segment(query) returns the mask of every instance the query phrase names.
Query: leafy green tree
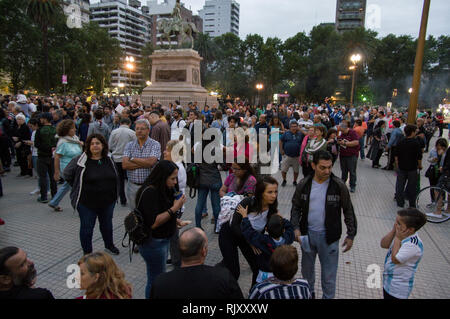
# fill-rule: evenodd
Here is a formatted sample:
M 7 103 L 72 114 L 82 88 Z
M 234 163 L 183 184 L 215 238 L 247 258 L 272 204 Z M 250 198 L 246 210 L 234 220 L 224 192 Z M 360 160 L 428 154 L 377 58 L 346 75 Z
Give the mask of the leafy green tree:
M 369 64 L 369 76 L 373 79 L 371 85 L 373 91 L 376 92 L 375 103 L 380 104 L 384 104 L 392 98 L 393 89 L 397 89 L 398 95 L 393 102 L 398 105 L 407 105 L 409 98 L 408 88 L 410 87 L 414 67 L 414 63 L 416 50 L 416 46 L 411 36 L 397 36 L 390 34 L 380 40 L 379 44 L 376 48 L 373 60 Z
M 36 43 L 40 43 L 40 32 L 33 27 L 32 22 L 26 14 L 26 10 L 27 0 L 2 0 L 0 3 L 0 28 L 3 32 L 0 32 L 0 67 L 9 77 L 11 81 L 10 85 L 13 93 L 17 94 L 19 89 L 27 87 L 30 83 L 30 75 L 35 73 L 36 66 L 36 62 L 39 57 L 36 48 Z
M 332 26 L 315 26 L 310 33 L 311 44 L 310 59 L 306 89 L 308 93 L 307 98 L 311 101 L 323 101 L 324 98 L 333 95 L 338 84 L 338 75 L 340 74 L 343 67 L 342 62 L 343 51 L 342 38 Z
M 200 66 L 201 80 L 203 86 L 207 86 L 206 85 L 208 79 L 208 67 L 215 61 L 216 57 L 216 48 L 212 39 L 209 34 L 205 33 L 198 33 L 194 43 L 194 48 L 199 54 L 203 59 Z
M 227 33 L 214 39 L 214 45 L 216 46 L 217 52 L 216 60 L 211 71 L 212 76 L 211 78 L 212 82 L 220 83 L 220 87 L 218 87 L 218 91 L 223 96 L 231 95 L 232 96 L 245 96 L 247 92 L 247 83 L 245 83 L 244 65 L 244 61 L 241 43 L 241 41 L 239 37 L 232 33 Z
M 306 96 L 306 81 L 308 74 L 308 67 L 310 58 L 309 55 L 311 43 L 310 42 L 310 38 L 303 32 L 299 32 L 293 37 L 287 39 L 282 46 L 282 55 L 283 59 L 282 74 L 283 78 L 287 81 L 286 88 L 293 96 L 298 98 L 301 101 L 305 100 Z
M 140 67 L 141 72 L 143 76 L 143 78 L 145 82 L 151 80 L 152 66 L 152 61 L 150 57 L 153 53 L 154 52 L 154 48 L 152 44 L 152 42 L 148 42 L 142 47 L 141 51 L 142 59 Z
M 49 27 L 53 24 L 58 13 L 62 11 L 61 2 L 58 0 L 28 0 L 27 13 L 32 20 L 38 25 L 42 33 L 42 65 L 44 74 L 43 79 L 45 91 L 48 95 L 50 87 L 49 74 L 50 74 L 49 67 L 48 37 L 48 33 Z

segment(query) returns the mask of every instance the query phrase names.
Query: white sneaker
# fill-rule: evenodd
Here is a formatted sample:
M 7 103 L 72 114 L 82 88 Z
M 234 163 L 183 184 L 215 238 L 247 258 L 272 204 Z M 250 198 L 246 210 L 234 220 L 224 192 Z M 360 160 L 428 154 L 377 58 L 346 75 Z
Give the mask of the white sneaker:
M 427 213 L 426 215 L 430 217 L 439 218 L 439 219 L 443 218 L 443 215 L 441 214 Z
M 30 191 L 30 195 L 35 195 L 40 192 L 40 189 L 36 189 L 31 192 Z

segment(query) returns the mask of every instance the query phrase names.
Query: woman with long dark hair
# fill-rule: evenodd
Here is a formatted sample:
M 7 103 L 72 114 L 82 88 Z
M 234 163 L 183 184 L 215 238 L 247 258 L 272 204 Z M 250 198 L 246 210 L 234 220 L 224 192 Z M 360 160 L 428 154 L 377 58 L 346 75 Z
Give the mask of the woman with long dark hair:
M 223 258 L 221 264 L 230 270 L 237 281 L 240 275 L 238 248 L 239 247 L 242 253 L 249 264 L 253 273 L 252 282 L 252 287 L 256 282 L 259 270 L 256 261 L 256 255 L 261 253 L 258 249 L 250 245 L 245 239 L 242 234 L 241 228 L 242 216 L 235 212 L 232 218 L 231 227 L 229 223 L 224 223 L 219 232 L 219 245 Z M 248 217 L 252 226 L 256 231 L 263 232 L 270 217 L 278 212 L 277 206 L 278 184 L 277 180 L 270 176 L 264 176 L 258 180 L 255 188 L 255 192 L 254 196 L 245 198 L 241 202 L 236 209 L 240 207 L 246 208 L 248 212 Z
M 187 222 L 181 222 L 177 217 L 177 213 L 182 207 L 186 200 L 185 195 L 182 195 L 179 199 L 175 199 L 177 187 L 178 167 L 173 161 L 161 160 L 153 169 L 148 177 L 138 191 L 136 195 L 136 208 L 142 213 L 145 227 L 151 230 L 151 235 L 143 244 L 139 246 L 139 251 L 146 264 L 147 272 L 147 283 L 145 291 L 145 295 L 147 299 L 150 297 L 151 286 L 154 279 L 161 273 L 165 272 L 166 267 L 166 263 L 170 239 L 174 235 L 177 226 L 181 227 L 187 225 Z

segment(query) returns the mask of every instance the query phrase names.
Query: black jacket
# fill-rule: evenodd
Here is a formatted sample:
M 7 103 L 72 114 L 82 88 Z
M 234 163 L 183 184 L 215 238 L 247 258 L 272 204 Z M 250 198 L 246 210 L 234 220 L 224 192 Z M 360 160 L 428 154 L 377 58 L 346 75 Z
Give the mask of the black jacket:
M 342 232 L 341 212 L 344 214 L 344 221 L 347 227 L 347 238 L 353 240 L 357 232 L 357 222 L 349 192 L 345 184 L 338 178 L 332 174 L 326 195 L 325 216 L 326 242 L 330 244 L 340 239 Z M 308 223 L 309 201 L 312 184 L 313 174 L 301 180 L 298 184 L 292 200 L 291 221 L 295 229 L 299 229 L 302 235 L 308 234 Z

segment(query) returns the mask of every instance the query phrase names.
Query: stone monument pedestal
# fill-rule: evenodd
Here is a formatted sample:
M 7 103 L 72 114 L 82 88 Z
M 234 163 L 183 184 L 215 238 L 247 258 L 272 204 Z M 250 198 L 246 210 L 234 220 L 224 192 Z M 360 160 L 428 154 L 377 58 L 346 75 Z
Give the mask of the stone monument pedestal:
M 160 103 L 165 106 L 178 100 L 183 107 L 187 109 L 187 103 L 197 101 L 198 106 L 201 110 L 207 103 L 210 107 L 214 104 L 218 105 L 217 98 L 209 95 L 206 89 L 201 86 L 200 67 L 200 63 L 203 59 L 195 50 L 187 49 L 179 49 L 175 50 L 156 50 L 150 57 L 152 60 L 152 69 L 151 80 L 152 84 L 144 89 L 141 95 L 141 100 L 146 106 L 153 102 Z

